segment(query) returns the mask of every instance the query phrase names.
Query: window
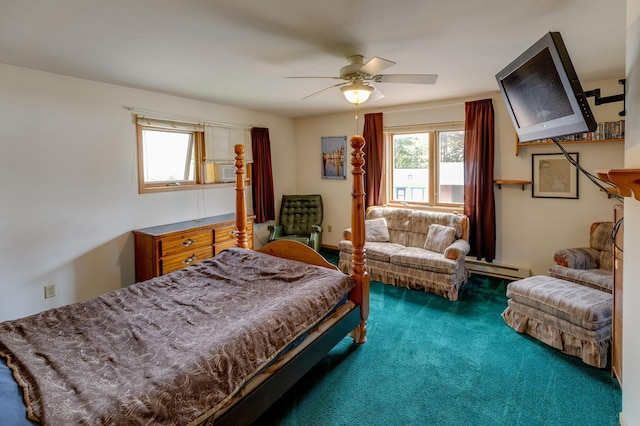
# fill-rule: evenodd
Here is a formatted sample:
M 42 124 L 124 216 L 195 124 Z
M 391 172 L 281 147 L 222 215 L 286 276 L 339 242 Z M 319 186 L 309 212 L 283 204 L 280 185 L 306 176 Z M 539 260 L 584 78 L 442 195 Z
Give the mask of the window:
M 250 148 L 250 130 L 245 128 L 216 126 L 200 123 L 179 122 L 138 116 L 137 121 L 139 193 L 197 189 L 205 185 L 228 182 L 228 179 L 221 177 L 224 167 L 233 166 L 235 155 L 233 149 L 233 144 L 240 143 Z M 250 185 L 251 168 L 250 166 L 251 156 L 245 148 L 246 174 L 247 184 Z
M 196 183 L 196 132 L 176 132 L 164 130 L 142 129 L 142 137 L 144 172 L 144 184 L 153 184 L 184 183 L 192 184 Z
M 463 123 L 450 123 L 450 124 L 410 129 L 399 129 L 387 130 L 387 176 L 386 203 L 393 204 L 435 206 L 461 206 L 464 201 L 464 138 Z

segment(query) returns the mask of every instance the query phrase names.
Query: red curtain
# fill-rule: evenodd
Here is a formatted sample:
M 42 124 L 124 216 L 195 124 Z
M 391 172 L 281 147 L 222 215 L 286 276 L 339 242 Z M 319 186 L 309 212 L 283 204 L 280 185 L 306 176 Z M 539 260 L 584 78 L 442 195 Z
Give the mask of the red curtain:
M 275 208 L 272 166 L 269 132 L 269 128 L 251 128 L 253 162 L 252 193 L 255 218 L 254 223 L 263 223 L 269 220 L 275 220 Z
M 369 207 L 375 205 L 383 205 L 381 190 L 384 152 L 383 119 L 383 113 L 370 113 L 364 115 L 364 122 L 363 137 L 365 141 L 365 145 L 363 149 L 365 162 L 364 167 L 365 172 L 364 176 L 365 186 L 365 207 Z
M 496 234 L 494 193 L 493 188 L 494 148 L 494 113 L 491 99 L 484 99 L 465 103 L 464 177 L 464 213 L 469 217 L 471 250 L 469 254 L 479 259 L 485 258 L 486 262 L 492 262 L 495 257 Z

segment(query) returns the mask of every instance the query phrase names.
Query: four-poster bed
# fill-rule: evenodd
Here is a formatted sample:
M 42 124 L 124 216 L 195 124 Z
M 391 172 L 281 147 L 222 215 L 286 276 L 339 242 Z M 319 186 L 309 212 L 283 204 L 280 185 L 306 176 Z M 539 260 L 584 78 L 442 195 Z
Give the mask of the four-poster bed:
M 186 424 L 250 424 L 326 354 L 333 346 L 350 333 L 356 343 L 364 343 L 369 305 L 369 282 L 365 267 L 364 233 L 363 137 L 355 136 L 351 139 L 354 182 L 352 196 L 353 270 L 347 277 L 308 246 L 294 241 L 276 241 L 254 251 L 247 248 L 243 145 L 236 145 L 236 200 L 237 246 L 199 264 L 109 293 L 98 298 L 0 324 L 0 368 L 8 368 L 23 391 L 22 398 L 30 419 L 41 423 Z M 0 385 L 0 401 L 6 398 Z

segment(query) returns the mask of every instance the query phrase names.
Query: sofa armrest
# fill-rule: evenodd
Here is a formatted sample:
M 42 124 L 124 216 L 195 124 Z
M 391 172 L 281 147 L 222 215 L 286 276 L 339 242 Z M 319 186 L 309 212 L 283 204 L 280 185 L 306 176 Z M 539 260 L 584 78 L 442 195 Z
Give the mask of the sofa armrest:
M 462 239 L 458 239 L 446 248 L 443 254 L 445 258 L 458 261 L 459 260 L 464 259 L 470 250 L 470 245 L 466 240 Z
M 555 252 L 553 257 L 556 264 L 570 268 L 577 269 L 595 269 L 599 267 L 599 253 L 597 250 L 590 248 L 573 248 L 569 249 L 562 249 Z
M 343 231 L 343 239 L 351 241 L 352 237 L 351 228 L 348 228 Z
M 269 234 L 268 241 L 270 242 L 277 238 L 282 236 L 283 234 L 283 226 L 281 225 L 268 225 Z
M 322 244 L 322 227 L 318 225 L 312 225 L 311 228 L 310 240 L 309 244 L 315 251 L 319 252 L 321 248 Z

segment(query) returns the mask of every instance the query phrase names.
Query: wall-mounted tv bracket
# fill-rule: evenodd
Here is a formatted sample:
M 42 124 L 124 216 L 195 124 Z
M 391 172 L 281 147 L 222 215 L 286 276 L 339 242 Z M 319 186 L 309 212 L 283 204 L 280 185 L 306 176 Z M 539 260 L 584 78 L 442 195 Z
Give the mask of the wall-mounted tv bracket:
M 585 97 L 595 97 L 595 105 L 621 101 L 623 102 L 623 110 L 619 114 L 619 116 L 626 116 L 626 103 L 625 99 L 626 89 L 625 82 L 626 84 L 626 79 L 620 79 L 618 82 L 623 85 L 623 92 L 622 94 L 604 97 L 600 97 L 600 88 L 584 92 Z

